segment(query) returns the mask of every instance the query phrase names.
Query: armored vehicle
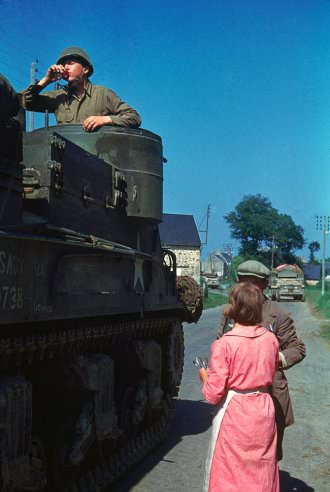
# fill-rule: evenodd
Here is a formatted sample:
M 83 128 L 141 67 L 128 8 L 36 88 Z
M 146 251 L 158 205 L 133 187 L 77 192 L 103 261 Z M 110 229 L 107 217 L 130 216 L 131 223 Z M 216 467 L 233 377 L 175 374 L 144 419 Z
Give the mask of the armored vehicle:
M 85 133 L 79 125 L 46 127 L 23 135 L 23 161 L 21 157 L 20 132 L 16 122 L 9 120 L 2 126 L 0 166 L 0 436 L 1 443 L 0 489 L 4 491 L 107 491 L 112 482 L 139 460 L 167 435 L 182 374 L 184 349 L 182 321 L 197 322 L 202 310 L 202 297 L 196 282 L 186 277 L 176 280 L 176 259 L 173 253 L 161 248 L 158 227 L 162 217 L 162 143 L 160 137 L 148 131 L 106 127 L 95 133 Z
M 272 299 L 279 301 L 286 299 L 300 300 L 305 301 L 304 290 L 304 275 L 299 266 L 295 265 L 283 264 L 272 270 L 270 280 L 270 286 L 269 284 Z

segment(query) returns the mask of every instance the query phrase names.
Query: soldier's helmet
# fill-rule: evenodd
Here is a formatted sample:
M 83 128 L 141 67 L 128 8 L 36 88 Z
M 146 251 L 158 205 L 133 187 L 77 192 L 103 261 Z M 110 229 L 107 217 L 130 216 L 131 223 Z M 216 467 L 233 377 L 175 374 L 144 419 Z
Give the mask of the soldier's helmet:
M 94 70 L 93 65 L 89 57 L 85 51 L 82 48 L 74 46 L 72 47 L 68 47 L 63 50 L 60 55 L 56 63 L 59 64 L 63 64 L 67 58 L 68 59 L 75 60 L 82 64 L 83 66 L 87 66 L 89 69 L 89 76 L 93 75 Z
M 239 278 L 244 278 L 244 276 L 254 277 L 262 279 L 268 279 L 270 275 L 270 271 L 263 263 L 253 260 L 249 260 L 244 262 L 239 265 L 237 270 L 237 274 Z

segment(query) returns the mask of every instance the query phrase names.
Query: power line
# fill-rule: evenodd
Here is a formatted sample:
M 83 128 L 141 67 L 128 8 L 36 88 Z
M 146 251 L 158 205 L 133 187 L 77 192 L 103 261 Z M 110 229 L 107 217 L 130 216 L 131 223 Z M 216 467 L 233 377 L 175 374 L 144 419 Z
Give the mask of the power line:
M 16 46 L 11 43 L 10 43 L 6 40 L 0 37 L 0 41 L 1 41 L 15 49 L 31 59 L 36 57 L 30 54 L 32 53 L 28 53 L 23 50 L 20 48 Z
M 13 58 L 17 60 L 24 65 L 27 63 L 25 62 L 27 61 L 23 60 L 17 56 L 12 54 L 13 53 L 10 53 L 0 48 L 0 51 L 11 58 Z
M 5 63 L 2 59 L 1 63 L 18 72 L 23 75 L 27 77 L 29 77 L 29 74 L 27 72 L 23 72 L 23 71 L 11 65 L 6 62 Z
M 28 53 L 4 39 L 0 37 L 0 41 L 4 42 L 5 43 L 21 53 L 25 56 L 29 57 L 29 59 L 36 59 L 36 57 Z M 24 61 L 15 55 L 12 54 L 7 52 L 2 49 L 0 49 L 0 50 L 8 56 L 15 58 L 25 65 L 27 61 Z M 11 68 L 18 71 L 24 75 L 29 76 L 28 74 L 14 67 L 3 61 L 1 62 L 5 64 Z M 46 67 L 45 66 L 38 58 L 38 62 L 40 66 Z M 25 84 L 26 83 L 22 84 L 25 85 Z

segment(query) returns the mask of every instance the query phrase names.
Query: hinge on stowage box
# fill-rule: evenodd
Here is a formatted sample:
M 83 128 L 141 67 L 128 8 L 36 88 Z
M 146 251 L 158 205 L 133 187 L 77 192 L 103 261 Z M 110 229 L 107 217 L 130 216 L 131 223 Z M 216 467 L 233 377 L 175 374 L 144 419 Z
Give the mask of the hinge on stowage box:
M 53 160 L 49 160 L 47 163 L 47 167 L 53 172 L 53 183 L 55 191 L 59 193 L 60 192 L 64 190 L 64 174 L 63 165 L 61 162 Z
M 53 135 L 49 135 L 48 140 L 49 144 L 57 147 L 60 149 L 64 149 L 65 147 L 65 141 L 58 137 L 59 136 Z
M 127 207 L 127 182 L 123 174 L 117 171 L 115 171 L 114 178 L 114 185 L 113 206 L 117 208 L 121 208 L 123 209 Z

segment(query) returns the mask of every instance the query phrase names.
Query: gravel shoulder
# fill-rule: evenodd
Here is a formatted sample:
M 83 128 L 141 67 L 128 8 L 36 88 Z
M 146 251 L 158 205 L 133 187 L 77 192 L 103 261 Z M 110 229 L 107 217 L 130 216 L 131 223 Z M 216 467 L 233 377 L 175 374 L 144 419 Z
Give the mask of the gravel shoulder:
M 320 323 L 312 316 L 307 303 L 287 303 L 283 305 L 291 311 L 296 324 L 297 334 L 304 340 L 307 350 L 307 356 L 301 363 L 288 370 L 286 374 L 288 379 L 295 417 L 295 424 L 286 429 L 284 441 L 284 457 L 280 465 L 282 472 L 286 474 L 288 484 L 285 490 L 290 491 L 295 489 L 288 486 L 294 477 L 297 481 L 296 490 L 313 490 L 317 492 L 330 492 L 330 428 L 329 424 L 330 404 L 330 345 L 320 335 Z

